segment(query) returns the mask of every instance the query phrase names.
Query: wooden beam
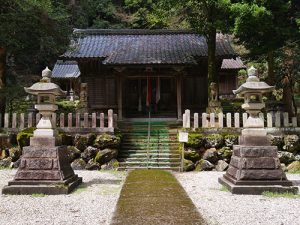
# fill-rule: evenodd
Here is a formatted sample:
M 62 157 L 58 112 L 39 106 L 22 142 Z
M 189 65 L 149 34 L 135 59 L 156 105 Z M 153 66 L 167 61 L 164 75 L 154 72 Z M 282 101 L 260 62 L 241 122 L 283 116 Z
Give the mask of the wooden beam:
M 117 76 L 118 86 L 118 98 L 117 102 L 118 106 L 118 119 L 121 120 L 122 120 L 122 110 L 123 106 L 122 101 L 123 95 L 122 97 L 123 89 L 123 80 L 121 76 L 119 76 L 121 75 Z
M 176 80 L 177 86 L 176 84 L 177 88 L 176 88 L 177 90 L 177 116 L 178 120 L 182 120 L 182 76 L 180 75 L 178 75 Z

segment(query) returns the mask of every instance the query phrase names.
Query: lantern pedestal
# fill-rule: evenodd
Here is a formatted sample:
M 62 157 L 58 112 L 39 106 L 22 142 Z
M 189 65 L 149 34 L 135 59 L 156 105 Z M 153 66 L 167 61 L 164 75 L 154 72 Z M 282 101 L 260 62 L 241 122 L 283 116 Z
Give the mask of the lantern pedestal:
M 279 159 L 277 155 L 277 146 L 270 146 L 267 137 L 257 136 L 240 136 L 240 145 L 233 146 L 233 153 L 228 170 L 224 176 L 219 179 L 219 183 L 227 187 L 232 194 L 261 194 L 266 191 L 282 193 L 289 192 L 297 194 L 298 190 L 297 186 L 293 186 L 293 183 L 287 179 L 285 174 L 281 167 Z

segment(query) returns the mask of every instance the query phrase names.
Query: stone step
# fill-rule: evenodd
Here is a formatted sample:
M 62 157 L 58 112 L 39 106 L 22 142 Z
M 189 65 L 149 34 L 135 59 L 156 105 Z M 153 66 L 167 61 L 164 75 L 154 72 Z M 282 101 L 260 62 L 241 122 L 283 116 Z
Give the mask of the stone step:
M 182 169 L 179 167 L 161 167 L 147 166 L 149 167 L 143 166 L 127 166 L 129 167 L 125 166 L 126 167 L 122 166 L 120 167 L 118 167 L 118 171 L 132 170 L 141 169 L 155 169 L 162 170 L 175 171 L 179 171 Z
M 147 162 L 148 159 L 149 161 L 149 162 L 154 163 L 168 162 L 171 163 L 175 162 L 176 163 L 180 163 L 180 158 L 152 158 L 154 157 L 147 159 L 149 158 L 145 157 L 142 157 L 144 158 L 140 157 L 136 158 L 131 157 L 129 158 L 118 158 L 118 161 L 121 162 Z
M 120 167 L 125 167 L 130 166 L 139 167 L 144 166 L 145 168 L 148 164 L 148 166 L 161 167 L 180 167 L 180 162 L 151 162 L 151 161 L 147 163 L 148 162 L 140 161 L 133 161 L 135 162 L 128 161 L 124 161 L 126 162 L 121 162 L 119 163 Z
M 125 148 L 131 147 L 135 147 L 148 148 L 148 146 L 151 147 L 157 147 L 155 148 L 162 147 L 168 148 L 171 147 L 178 147 L 178 144 L 177 143 L 167 142 L 149 142 L 149 145 L 148 142 L 140 142 L 132 143 L 128 142 L 130 143 L 122 143 L 122 149 Z
M 161 153 L 159 152 L 153 153 L 153 152 L 148 154 L 150 158 L 156 158 L 154 157 L 161 158 L 180 158 L 180 154 L 176 153 L 170 153 L 166 152 Z M 147 152 L 143 153 L 137 152 L 132 153 L 122 152 L 124 153 L 120 153 L 118 157 L 121 158 L 141 158 L 146 157 L 147 159 Z
M 138 152 L 140 153 L 149 151 L 150 152 L 170 152 L 174 153 L 177 152 L 178 154 L 179 150 L 177 147 L 170 148 L 166 148 L 152 147 L 147 148 L 147 147 L 140 148 L 142 147 L 136 148 L 138 147 L 126 147 L 128 148 L 123 148 L 120 150 L 120 154 L 122 152 Z

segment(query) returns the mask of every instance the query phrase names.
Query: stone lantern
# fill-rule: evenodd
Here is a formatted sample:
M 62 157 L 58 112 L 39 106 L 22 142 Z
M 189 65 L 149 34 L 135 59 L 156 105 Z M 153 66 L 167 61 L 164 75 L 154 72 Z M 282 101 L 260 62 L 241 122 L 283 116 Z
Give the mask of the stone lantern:
M 270 92 L 274 89 L 274 87 L 260 81 L 257 75 L 257 70 L 252 66 L 248 71 L 248 80 L 237 89 L 232 92 L 244 98 L 244 103 L 242 107 L 249 115 L 246 121 L 245 127 L 242 131 L 241 135 L 239 138 L 239 145 L 233 145 L 233 152 L 228 170 L 227 170 L 225 175 L 219 179 L 219 183 L 225 185 L 233 194 L 260 194 L 265 191 L 280 192 L 290 192 L 297 193 L 298 189 L 291 181 L 287 180 L 285 173 L 281 168 L 281 165 L 277 153 L 277 146 L 271 146 L 266 130 L 264 127 L 264 121 L 258 115 L 265 106 L 265 104 L 262 99 L 263 94 Z
M 59 86 L 51 82 L 51 72 L 47 67 L 42 73 L 42 79 L 28 88 L 24 90 L 29 93 L 37 96 L 37 103 L 35 107 L 40 113 L 42 117 L 38 123 L 33 135 L 30 139 L 30 146 L 24 147 L 19 168 L 13 180 L 8 183 L 9 184 L 2 189 L 2 194 L 33 194 L 37 193 L 44 194 L 66 194 L 70 192 L 78 185 L 82 182 L 82 178 L 75 175 L 73 170 L 70 165 L 68 155 L 68 151 L 66 146 L 61 146 L 61 141 L 55 128 L 55 124 L 52 124 L 51 116 L 58 108 L 55 102 L 56 96 L 65 95 L 67 92 L 62 91 Z

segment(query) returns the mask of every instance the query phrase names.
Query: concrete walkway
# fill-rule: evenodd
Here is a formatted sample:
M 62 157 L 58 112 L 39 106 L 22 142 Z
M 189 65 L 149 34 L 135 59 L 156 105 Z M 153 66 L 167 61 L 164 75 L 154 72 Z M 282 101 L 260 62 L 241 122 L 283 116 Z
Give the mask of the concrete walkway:
M 148 225 L 152 224 L 165 225 L 201 225 L 206 224 L 204 220 L 182 187 L 170 172 L 158 170 L 136 170 L 129 173 L 129 174 L 122 189 L 112 221 L 111 225 Z

